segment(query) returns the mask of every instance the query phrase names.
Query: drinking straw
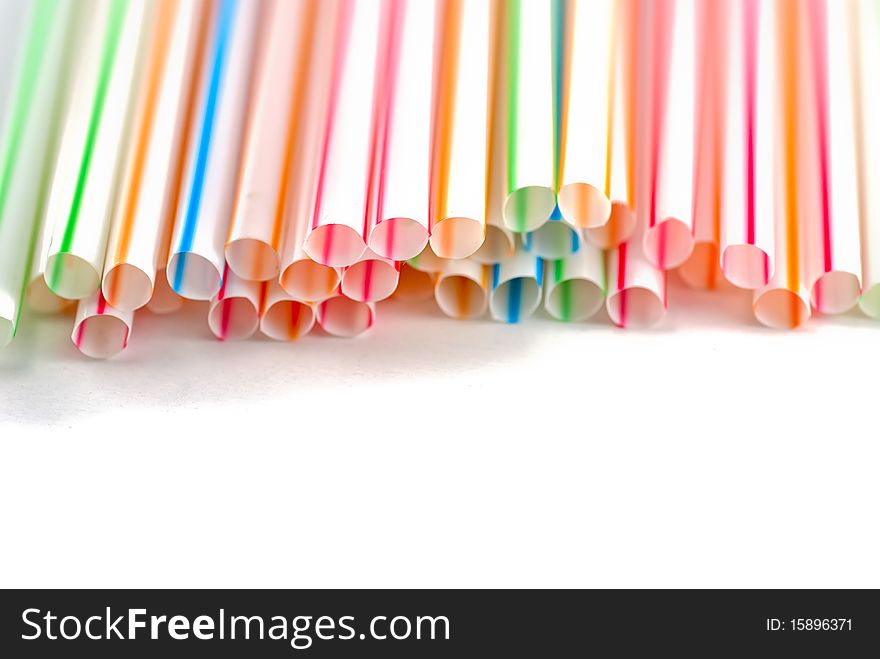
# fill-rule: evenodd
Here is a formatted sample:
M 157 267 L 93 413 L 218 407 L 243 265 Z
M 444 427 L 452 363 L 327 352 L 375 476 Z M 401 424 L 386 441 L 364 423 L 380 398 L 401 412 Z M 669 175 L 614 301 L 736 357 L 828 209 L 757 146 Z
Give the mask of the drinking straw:
M 134 313 L 118 310 L 107 303 L 100 290 L 90 296 L 79 300 L 71 337 L 74 344 L 82 354 L 95 359 L 107 359 L 119 353 L 127 346 L 133 325 Z
M 536 231 L 549 220 L 556 205 L 554 173 L 554 123 L 551 3 L 541 0 L 507 0 L 505 18 L 507 25 L 507 194 L 503 209 L 503 217 L 508 229 L 522 233 Z
M 197 76 L 200 83 L 196 107 L 189 130 L 192 142 L 185 168 L 183 189 L 177 209 L 166 274 L 173 289 L 182 297 L 201 300 L 215 297 L 222 283 L 225 243 L 233 207 L 249 96 L 252 65 L 262 3 L 245 0 L 220 0 L 211 25 L 208 53 Z
M 541 290 L 543 275 L 543 259 L 536 257 L 520 247 L 513 257 L 492 267 L 490 279 L 489 306 L 490 315 L 494 320 L 511 323 L 516 323 L 530 316 L 539 306 L 541 299 Z
M 651 113 L 637 112 L 637 108 L 649 106 L 652 83 L 650 62 L 654 55 L 652 42 L 655 5 L 637 0 L 627 0 L 619 4 L 619 63 L 616 74 L 624 107 L 623 122 L 625 127 L 623 143 L 626 167 L 626 205 L 618 207 L 628 212 L 634 211 L 636 227 L 629 239 L 607 253 L 606 280 L 606 309 L 612 322 L 621 327 L 643 327 L 656 323 L 666 310 L 666 275 L 648 261 L 644 253 L 644 233 L 654 208 L 654 168 L 650 166 L 654 133 Z
M 433 297 L 436 277 L 435 273 L 419 271 L 411 266 L 406 262 L 402 262 L 400 268 L 398 285 L 392 297 L 399 300 L 407 302 L 417 302 L 426 300 Z
M 579 236 L 563 219 L 556 205 L 556 196 L 562 127 L 561 114 L 564 86 L 560 82 L 563 76 L 563 26 L 567 21 L 565 0 L 533 3 L 529 0 L 518 0 L 518 4 L 509 4 L 508 17 L 511 26 L 507 55 L 510 69 L 508 91 L 507 197 L 502 211 L 508 227 L 526 234 L 525 247 L 542 258 L 559 258 L 577 250 Z M 545 140 L 543 124 L 549 120 L 549 143 Z M 549 99 L 543 98 L 545 81 L 549 81 Z M 543 156 L 549 147 L 549 171 Z M 534 182 L 550 184 L 535 186 Z M 523 132 L 530 138 L 524 141 Z
M 0 62 L 4 62 L 4 66 L 0 66 L 0 126 L 6 119 L 10 96 L 14 93 L 12 88 L 17 71 L 13 64 L 21 48 L 21 43 L 27 35 L 28 23 L 31 13 L 31 8 L 28 4 L 14 0 L 0 1 L 0 21 L 4 26 L 4 39 L 0 41 Z
M 860 309 L 871 318 L 880 319 L 880 189 L 876 184 L 880 170 L 880 126 L 876 119 L 880 114 L 880 88 L 875 83 L 876 69 L 870 64 L 880 62 L 880 7 L 876 2 L 869 5 L 865 3 L 851 3 L 850 8 L 854 29 L 854 87 L 856 98 L 857 167 L 859 187 L 859 203 L 862 273 L 862 296 L 859 302 Z
M 736 286 L 748 289 L 760 288 L 768 282 L 774 270 L 775 239 L 774 226 L 774 139 L 777 133 L 774 118 L 775 96 L 778 79 L 775 50 L 776 36 L 775 4 L 753 0 L 733 4 L 729 17 L 731 38 L 727 84 L 727 117 L 725 133 L 724 192 L 722 211 L 721 266 L 726 278 Z
M 172 290 L 167 278 L 164 266 L 156 272 L 154 279 L 154 285 L 152 295 L 146 307 L 151 312 L 158 315 L 165 315 L 177 312 L 182 308 L 184 300 Z
M 305 252 L 317 263 L 335 267 L 343 267 L 356 263 L 366 248 L 364 235 L 370 167 L 372 118 L 376 113 L 376 107 L 369 110 L 379 99 L 374 97 L 374 80 L 379 47 L 379 35 L 383 3 L 350 0 L 328 3 L 325 11 L 332 12 L 335 22 L 330 40 L 334 47 L 329 74 L 329 100 L 319 148 L 317 193 L 304 244 Z
M 610 318 L 615 325 L 624 328 L 644 328 L 655 324 L 661 319 L 665 312 L 667 304 L 665 277 L 661 271 L 647 261 L 641 253 L 639 245 L 630 241 L 607 253 L 607 288 L 606 309 Z
M 299 300 L 316 301 L 325 299 L 334 294 L 340 282 L 340 275 L 338 269 L 314 261 L 305 251 L 304 244 L 309 231 L 318 193 L 319 173 L 324 118 L 329 111 L 328 100 L 330 71 L 335 50 L 333 39 L 337 29 L 337 3 L 320 3 L 315 20 L 310 64 L 304 74 L 307 78 L 301 82 L 306 88 L 296 121 L 292 127 L 293 137 L 289 177 L 278 201 L 280 207 L 283 202 L 283 225 L 280 254 L 280 283 L 292 297 Z
M 548 314 L 559 320 L 568 322 L 584 320 L 592 316 L 600 310 L 605 300 L 605 259 L 602 250 L 585 242 L 581 249 L 574 254 L 565 258 L 546 262 L 544 280 L 544 307 Z
M 154 11 L 146 18 L 148 35 L 145 46 L 143 70 L 136 80 L 132 95 L 134 118 L 129 131 L 128 159 L 123 165 L 119 193 L 104 268 L 102 291 L 109 303 L 119 310 L 134 310 L 147 304 L 152 296 L 157 269 L 166 267 L 165 261 L 159 262 L 165 249 L 164 238 L 174 215 L 179 197 L 179 162 L 184 140 L 184 130 L 201 32 L 207 18 L 207 3 L 184 0 L 157 0 L 147 5 Z
M 259 328 L 260 320 L 260 311 L 263 305 L 264 283 L 244 280 L 226 267 L 223 274 L 223 282 L 217 294 L 210 302 L 208 317 L 208 324 L 212 333 L 221 341 L 244 339 L 251 337 Z
M 434 23 L 435 3 L 418 0 L 383 0 L 375 81 L 373 119 L 371 134 L 369 186 L 364 236 L 371 250 L 380 256 L 388 259 L 405 260 L 420 253 L 429 240 L 429 210 L 431 174 L 432 66 L 434 47 Z
M 69 49 L 67 24 L 74 18 L 71 14 L 72 3 L 52 0 L 38 0 L 29 6 L 25 34 L 16 63 L 10 109 L 3 122 L 0 138 L 0 347 L 5 347 L 15 335 L 32 266 L 43 228 L 42 217 L 57 139 L 56 125 L 64 95 L 62 78 Z
M 514 233 L 504 224 L 503 207 L 507 190 L 507 103 L 508 71 L 507 60 L 508 23 L 506 16 L 507 0 L 490 0 L 490 59 L 488 109 L 486 180 L 486 229 L 483 243 L 470 258 L 482 264 L 494 264 L 511 257 L 515 251 Z
M 828 3 L 823 0 L 809 0 L 805 7 L 807 26 L 805 37 L 808 55 L 806 65 L 810 71 L 810 94 L 815 102 L 806 104 L 804 111 L 809 113 L 808 156 L 801 159 L 803 168 L 808 170 L 809 182 L 800 186 L 805 198 L 806 220 L 810 238 L 807 256 L 809 260 L 812 307 L 820 313 L 844 313 L 856 305 L 860 295 L 861 260 L 860 255 L 857 168 L 854 102 L 855 95 L 852 85 L 852 33 L 854 26 L 850 24 L 851 3 L 847 0 Z
M 437 4 L 437 23 L 438 43 L 434 64 L 430 207 L 431 229 L 431 245 L 435 254 L 447 259 L 465 259 L 481 248 L 486 234 L 486 195 L 488 128 L 488 106 L 490 55 L 490 3 L 448 0 Z
M 260 321 L 260 331 L 269 338 L 280 341 L 294 341 L 308 334 L 311 330 L 315 323 L 315 311 L 311 304 L 293 299 L 277 282 L 273 281 L 263 282 L 264 291 L 263 296 L 264 301 Z
M 285 213 L 296 151 L 293 143 L 300 133 L 304 112 L 310 62 L 319 6 L 317 0 L 269 0 L 265 7 L 266 30 L 254 80 L 254 105 L 249 120 L 250 127 L 242 158 L 242 170 L 225 252 L 229 268 L 245 279 L 263 281 L 278 277 L 280 270 L 279 253 L 283 236 Z
M 690 257 L 679 267 L 679 273 L 684 281 L 694 288 L 714 289 L 724 282 L 720 266 L 721 207 L 723 198 L 724 148 L 727 108 L 727 85 L 730 17 L 735 4 L 730 0 L 697 3 L 696 24 L 697 51 L 699 55 L 696 60 L 694 195 L 693 227 L 694 247 Z
M 645 254 L 649 261 L 661 270 L 675 268 L 687 260 L 693 249 L 694 104 L 696 51 L 695 24 L 695 0 L 653 0 L 654 21 L 653 32 L 654 48 L 652 80 L 651 177 L 651 208 L 643 240 Z
M 374 303 L 356 301 L 342 295 L 337 295 L 321 302 L 318 306 L 316 315 L 318 323 L 325 332 L 332 336 L 346 338 L 357 336 L 365 332 L 374 324 L 376 311 Z
M 46 282 L 54 293 L 70 299 L 80 299 L 90 296 L 99 289 L 116 192 L 117 164 L 123 154 L 124 134 L 129 114 L 129 98 L 139 53 L 147 3 L 118 0 L 96 0 L 84 9 L 91 18 L 78 45 L 82 55 L 76 63 L 71 100 L 61 138 L 57 162 L 46 212 L 46 221 L 52 224 L 53 230 L 45 271 Z
M 559 208 L 569 222 L 581 226 L 586 222 L 588 205 L 597 206 L 587 189 L 570 180 L 583 178 L 577 174 L 586 158 L 593 164 L 594 153 L 601 154 L 602 193 L 611 203 L 606 223 L 585 226 L 585 235 L 592 244 L 604 249 L 612 249 L 629 239 L 636 227 L 635 213 L 629 203 L 629 183 L 632 164 L 633 121 L 628 90 L 619 82 L 624 59 L 622 52 L 627 5 L 621 2 L 611 2 L 607 36 L 592 33 L 604 24 L 600 4 L 580 2 L 575 15 L 575 30 L 565 37 L 571 42 L 571 61 L 569 77 L 568 107 L 563 106 L 564 138 L 561 142 L 560 172 L 570 172 L 560 183 L 565 185 L 560 189 Z M 585 52 L 586 41 L 579 36 L 586 25 L 591 25 L 591 40 L 608 40 L 607 69 L 607 99 L 593 100 L 595 84 L 584 90 L 584 83 L 595 79 L 602 63 L 601 53 Z M 603 130 L 604 146 L 596 153 L 591 146 L 586 149 L 581 145 L 581 132 Z M 605 101 L 607 106 L 604 126 L 594 130 L 579 118 L 600 111 Z M 584 16 L 584 8 L 595 9 L 595 21 L 586 21 L 594 15 Z M 590 60 L 597 57 L 595 67 Z
M 346 296 L 356 301 L 369 302 L 376 302 L 390 297 L 394 292 L 397 286 L 399 278 L 399 267 L 398 262 L 384 258 L 368 249 L 360 259 L 354 264 L 343 269 L 341 280 L 341 292 Z
M 804 213 L 802 192 L 799 188 L 803 178 L 800 160 L 808 156 L 801 141 L 805 134 L 805 120 L 803 107 L 805 82 L 801 71 L 804 52 L 800 27 L 802 17 L 800 0 L 781 0 L 773 5 L 778 12 L 776 16 L 777 41 L 776 48 L 779 79 L 777 113 L 772 119 L 779 128 L 776 191 L 774 272 L 766 286 L 754 293 L 753 309 L 757 319 L 767 326 L 777 328 L 795 328 L 810 316 L 809 287 L 808 278 L 804 276 L 805 262 L 803 251 L 803 237 L 800 224 Z
M 446 261 L 438 274 L 434 293 L 437 304 L 444 314 L 454 318 L 463 319 L 479 318 L 485 313 L 488 301 L 488 292 L 491 267 L 468 259 Z
M 577 228 L 603 227 L 611 217 L 611 202 L 605 191 L 611 183 L 607 164 L 613 127 L 614 79 L 614 0 L 568 0 L 565 6 L 566 12 L 562 43 L 556 45 L 556 51 L 564 59 L 560 73 L 562 89 L 559 114 L 560 148 L 557 170 L 558 202 L 563 218 Z

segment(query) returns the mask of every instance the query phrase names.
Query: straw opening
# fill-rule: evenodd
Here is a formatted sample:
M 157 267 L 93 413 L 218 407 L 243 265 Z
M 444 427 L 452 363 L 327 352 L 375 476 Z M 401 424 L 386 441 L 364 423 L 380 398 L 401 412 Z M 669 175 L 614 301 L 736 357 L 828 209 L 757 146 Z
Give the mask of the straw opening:
M 753 303 L 753 310 L 757 320 L 766 326 L 777 329 L 792 329 L 799 326 L 809 318 L 809 308 L 801 296 L 792 291 L 780 288 L 767 290 L 756 297 Z
M 649 327 L 657 323 L 663 316 L 665 309 L 662 299 L 654 292 L 644 287 L 634 287 L 621 290 L 609 296 L 606 305 L 609 316 L 613 323 L 620 327 L 640 329 Z
M 434 225 L 430 241 L 431 247 L 434 253 L 441 258 L 454 259 L 461 259 L 469 257 L 477 251 L 483 243 L 485 233 L 483 223 L 472 218 L 464 217 L 448 217 L 441 220 Z
M 259 326 L 259 312 L 251 301 L 242 297 L 231 297 L 220 300 L 213 304 L 209 312 L 208 323 L 212 332 L 219 340 L 235 340 L 248 338 L 256 332 Z
M 487 307 L 487 294 L 482 285 L 469 277 L 461 275 L 450 275 L 439 280 L 436 287 L 435 298 L 438 306 L 444 314 L 454 318 L 463 319 L 471 319 L 481 317 Z
M 604 301 L 604 296 L 602 288 L 594 282 L 584 279 L 568 279 L 560 282 L 549 291 L 545 305 L 547 312 L 553 317 L 559 320 L 571 322 L 584 320 L 596 314 L 601 308 Z
M 747 289 L 758 289 L 767 284 L 772 276 L 772 266 L 771 261 L 767 253 L 757 246 L 748 244 L 740 244 L 727 246 L 721 254 L 721 266 L 726 278 L 735 286 Z
M 83 258 L 67 252 L 63 252 L 52 255 L 48 258 L 46 266 L 46 281 L 51 291 L 61 297 L 72 300 L 78 300 L 92 295 L 100 286 L 100 275 L 92 264 Z
M 850 310 L 859 302 L 860 286 L 858 277 L 852 273 L 841 271 L 833 271 L 823 274 L 815 283 L 811 292 L 811 304 L 819 312 L 825 314 L 842 314 Z
M 113 267 L 105 274 L 102 286 L 102 292 L 104 297 L 110 305 L 121 311 L 131 312 L 144 306 L 150 301 L 153 294 L 153 282 L 150 276 L 138 267 L 123 262 Z
M 372 302 L 385 299 L 393 293 L 398 283 L 398 271 L 392 263 L 379 259 L 365 259 L 347 268 L 343 274 L 341 286 L 343 294 L 353 300 L 361 302 Z
M 323 300 L 333 294 L 339 284 L 339 275 L 336 269 L 315 262 L 308 258 L 294 262 L 281 273 L 280 284 L 288 294 L 297 299 L 311 301 Z
M 535 279 L 530 277 L 516 277 L 499 285 L 490 295 L 489 306 L 492 316 L 498 320 L 510 323 L 516 323 L 531 315 L 537 307 L 540 301 L 540 289 Z
M 294 341 L 309 333 L 315 323 L 315 313 L 310 305 L 294 300 L 283 300 L 274 304 L 267 309 L 261 321 L 260 328 L 265 335 L 275 340 L 282 341 Z
M 406 260 L 419 255 L 428 243 L 428 232 L 424 225 L 410 218 L 402 217 L 384 219 L 373 228 L 369 237 L 369 248 L 374 252 L 382 257 L 394 260 Z
M 662 220 L 645 231 L 643 245 L 647 258 L 657 267 L 662 270 L 671 269 L 677 267 L 686 261 L 692 253 L 694 246 L 694 238 L 690 228 L 686 223 L 676 218 L 670 217 Z
M 128 339 L 129 329 L 125 322 L 113 315 L 96 315 L 84 319 L 74 330 L 75 342 L 77 347 L 84 355 L 96 359 L 106 359 L 120 353 L 125 347 Z
M 561 187 L 558 197 L 559 210 L 567 222 L 579 228 L 600 228 L 607 224 L 611 216 L 612 204 L 602 192 L 594 186 L 586 183 L 571 183 Z
M 246 238 L 241 238 L 228 243 L 225 250 L 227 263 L 234 273 L 244 279 L 251 281 L 266 281 L 277 277 L 279 273 L 279 260 L 277 252 L 271 245 L 262 240 Z
M 317 227 L 312 230 L 306 240 L 304 246 L 305 251 L 312 259 L 321 264 L 333 267 L 344 267 L 355 263 L 364 253 L 366 246 L 360 234 L 347 225 L 337 224 L 326 224 Z
M 343 296 L 338 296 L 321 303 L 318 317 L 322 328 L 330 335 L 343 338 L 354 337 L 366 331 L 373 323 L 373 312 L 368 303 L 352 300 Z
M 505 202 L 503 209 L 503 216 L 506 227 L 518 232 L 530 232 L 536 230 L 549 220 L 556 206 L 556 195 L 552 189 L 541 186 L 526 186 L 511 192 Z
M 196 300 L 209 300 L 216 295 L 220 288 L 222 274 L 213 263 L 206 258 L 194 252 L 177 252 L 172 255 L 167 265 L 167 275 L 169 282 L 173 282 L 172 290 L 183 297 Z

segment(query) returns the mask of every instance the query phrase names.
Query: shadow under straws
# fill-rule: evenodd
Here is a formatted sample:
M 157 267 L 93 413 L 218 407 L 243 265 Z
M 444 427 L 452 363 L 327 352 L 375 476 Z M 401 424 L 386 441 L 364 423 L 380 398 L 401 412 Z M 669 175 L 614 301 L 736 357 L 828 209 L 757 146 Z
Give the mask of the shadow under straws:
M 333 339 L 318 331 L 292 344 L 258 338 L 247 341 L 218 342 L 207 329 L 205 303 L 190 303 L 180 312 L 166 317 L 139 311 L 128 348 L 114 359 L 97 362 L 81 356 L 69 340 L 73 316 L 24 316 L 17 338 L 0 355 L 0 419 L 35 424 L 55 424 L 106 408 L 138 406 L 161 411 L 203 403 L 288 397 L 294 412 L 297 392 L 303 388 L 325 388 L 344 398 L 351 389 L 361 389 L 376 381 L 439 374 L 466 374 L 490 364 L 527 358 L 529 346 L 537 333 L 528 330 L 528 325 L 510 326 L 487 321 L 463 322 L 443 317 L 432 301 L 414 304 L 391 301 L 380 304 L 378 324 L 365 335 L 354 339 Z

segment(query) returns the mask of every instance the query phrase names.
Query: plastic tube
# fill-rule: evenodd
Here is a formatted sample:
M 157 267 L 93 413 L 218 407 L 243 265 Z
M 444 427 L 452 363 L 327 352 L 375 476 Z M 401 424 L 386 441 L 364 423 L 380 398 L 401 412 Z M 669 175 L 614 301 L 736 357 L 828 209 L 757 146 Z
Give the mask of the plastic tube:
M 79 45 L 82 54 L 77 63 L 72 94 L 62 137 L 45 218 L 53 227 L 45 271 L 46 282 L 53 292 L 65 298 L 78 299 L 89 297 L 99 289 L 115 200 L 118 163 L 123 154 L 124 136 L 130 108 L 129 98 L 139 52 L 147 3 L 130 3 L 125 0 L 95 0 L 94 5 L 85 10 L 91 18 Z
M 208 54 L 198 75 L 200 85 L 196 108 L 189 130 L 192 141 L 184 176 L 184 185 L 177 210 L 166 274 L 173 290 L 185 298 L 204 300 L 213 299 L 220 288 L 225 265 L 224 250 L 234 203 L 251 81 L 252 66 L 262 3 L 245 0 L 219 0 L 211 29 Z

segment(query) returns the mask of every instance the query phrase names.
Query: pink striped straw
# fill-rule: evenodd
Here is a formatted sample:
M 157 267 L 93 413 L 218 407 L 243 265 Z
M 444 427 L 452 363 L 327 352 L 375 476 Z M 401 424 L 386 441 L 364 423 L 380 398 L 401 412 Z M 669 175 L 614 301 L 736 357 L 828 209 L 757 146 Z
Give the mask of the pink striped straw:
M 850 21 L 851 3 L 847 0 L 835 0 L 831 3 L 821 0 L 808 0 L 806 5 L 805 64 L 809 71 L 804 112 L 808 113 L 805 140 L 806 156 L 800 159 L 805 179 L 800 187 L 804 196 L 805 229 L 807 241 L 805 248 L 812 306 L 821 313 L 844 313 L 856 305 L 860 295 L 861 260 L 860 251 L 854 91 L 852 73 L 856 67 L 852 59 L 853 26 Z
M 372 119 L 376 112 L 374 94 L 374 80 L 379 52 L 379 38 L 383 5 L 379 2 L 358 2 L 354 0 L 328 0 L 324 5 L 324 11 L 333 13 L 331 64 L 328 79 L 328 97 L 319 150 L 316 198 L 304 246 L 305 251 L 315 262 L 332 267 L 344 267 L 355 263 L 366 250 L 365 232 L 367 200 L 370 190 Z
M 260 313 L 264 303 L 263 297 L 266 292 L 264 283 L 245 280 L 239 277 L 226 265 L 223 275 L 223 282 L 216 296 L 211 300 L 208 316 L 208 325 L 213 334 L 221 341 L 245 339 L 250 337 L 259 329 Z
M 696 59 L 695 0 L 654 0 L 651 4 L 653 53 L 649 61 L 652 66 L 652 74 L 649 81 L 652 124 L 650 128 L 650 189 L 648 221 L 643 240 L 644 253 L 650 262 L 662 270 L 677 267 L 687 260 L 693 250 L 693 206 L 695 71 Z
M 342 295 L 338 295 L 319 303 L 317 310 L 317 320 L 322 329 L 332 336 L 344 338 L 348 338 L 360 335 L 372 327 L 375 321 L 375 303 L 356 301 Z
M 429 240 L 429 206 L 431 182 L 431 131 L 432 79 L 431 72 L 434 44 L 434 5 L 424 0 L 381 0 L 382 13 L 380 30 L 379 51 L 376 64 L 369 183 L 364 231 L 364 237 L 373 253 L 387 259 L 404 260 L 419 254 Z
M 692 254 L 678 271 L 686 283 L 695 288 L 714 289 L 724 282 L 719 253 L 725 148 L 724 140 L 727 112 L 727 86 L 730 16 L 739 0 L 717 0 L 697 3 L 696 29 L 698 58 L 696 62 L 694 196 L 693 230 L 694 246 Z
M 741 288 L 755 289 L 767 284 L 774 270 L 773 261 L 775 247 L 773 186 L 775 181 L 774 174 L 775 97 L 777 84 L 774 23 L 775 3 L 756 0 L 744 0 L 733 4 L 729 15 L 730 45 L 727 80 L 727 117 L 725 131 L 722 219 L 720 250 L 722 271 L 731 283 Z
M 100 291 L 79 301 L 71 337 L 74 344 L 81 353 L 94 359 L 106 359 L 119 353 L 127 346 L 133 325 L 134 311 L 121 311 L 110 306 Z
M 369 302 L 376 302 L 390 297 L 397 288 L 399 277 L 399 262 L 394 261 L 377 255 L 368 249 L 358 262 L 344 269 L 341 281 L 341 290 L 344 295 L 356 301 Z
M 658 322 L 666 311 L 666 274 L 650 263 L 643 252 L 644 233 L 649 224 L 649 218 L 656 212 L 656 156 L 655 123 L 649 113 L 637 112 L 637 108 L 649 106 L 654 82 L 649 61 L 654 56 L 652 36 L 656 34 L 654 11 L 656 7 L 651 0 L 622 0 L 618 8 L 621 12 L 619 26 L 620 31 L 618 74 L 626 115 L 627 206 L 636 210 L 636 230 L 629 240 L 608 252 L 606 269 L 607 285 L 606 309 L 612 322 L 621 327 L 645 327 Z

